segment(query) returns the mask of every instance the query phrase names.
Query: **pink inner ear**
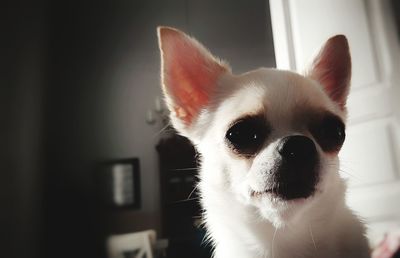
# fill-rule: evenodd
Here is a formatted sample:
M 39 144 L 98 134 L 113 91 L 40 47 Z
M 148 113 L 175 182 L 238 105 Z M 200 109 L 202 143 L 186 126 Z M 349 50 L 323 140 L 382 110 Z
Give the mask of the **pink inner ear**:
M 351 74 L 351 61 L 348 43 L 346 37 L 342 35 L 337 35 L 337 36 L 330 38 L 314 61 L 310 75 L 311 78 L 316 80 L 321 83 L 332 100 L 339 104 L 341 108 L 345 107 L 347 97 L 349 89 Z
M 190 124 L 200 111 L 200 109 L 206 106 L 209 102 L 210 94 L 215 88 L 218 77 L 227 69 L 220 64 L 198 43 L 184 34 L 176 30 L 168 28 L 161 28 L 159 33 L 160 37 L 161 48 L 163 53 L 163 82 L 166 92 L 173 101 L 175 115 L 182 120 L 185 124 Z

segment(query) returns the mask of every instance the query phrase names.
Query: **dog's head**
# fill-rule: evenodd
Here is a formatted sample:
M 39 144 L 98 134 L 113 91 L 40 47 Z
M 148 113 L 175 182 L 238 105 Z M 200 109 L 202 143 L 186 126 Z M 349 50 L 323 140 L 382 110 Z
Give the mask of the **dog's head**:
M 351 72 L 351 64 L 348 44 L 345 36 L 336 36 L 328 40 L 314 60 L 305 75 L 301 75 L 287 71 L 263 68 L 238 75 L 232 74 L 228 65 L 212 55 L 194 39 L 175 29 L 160 26 L 158 32 L 162 63 L 162 84 L 173 125 L 183 135 L 191 139 L 202 155 L 203 167 L 200 177 L 203 184 L 210 185 L 229 195 L 233 199 L 242 204 L 256 207 L 264 217 L 276 224 L 289 220 L 295 212 L 313 201 L 333 194 L 336 182 L 341 182 L 338 173 L 338 153 L 345 139 L 345 107 Z

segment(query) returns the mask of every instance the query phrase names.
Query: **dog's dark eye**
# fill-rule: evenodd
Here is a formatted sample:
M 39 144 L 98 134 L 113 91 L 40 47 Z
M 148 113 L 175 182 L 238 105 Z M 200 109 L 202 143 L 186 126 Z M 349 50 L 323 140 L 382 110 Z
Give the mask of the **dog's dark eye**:
M 327 152 L 335 151 L 339 151 L 342 146 L 345 139 L 345 126 L 340 118 L 332 114 L 329 114 L 324 116 L 322 120 L 318 123 L 313 125 L 310 129 L 311 132 L 316 139 L 323 150 Z
M 247 117 L 240 120 L 233 124 L 227 132 L 226 134 L 226 138 L 229 145 L 235 151 L 240 154 L 247 155 L 252 155 L 256 153 L 260 148 L 264 142 L 266 137 L 268 133 L 268 128 L 264 118 L 260 116 L 261 117 Z

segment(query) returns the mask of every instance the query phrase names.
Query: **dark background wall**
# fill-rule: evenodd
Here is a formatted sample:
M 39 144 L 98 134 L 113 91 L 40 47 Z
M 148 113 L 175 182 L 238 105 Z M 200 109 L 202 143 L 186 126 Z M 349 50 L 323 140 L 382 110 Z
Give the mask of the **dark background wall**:
M 42 244 L 42 230 L 43 204 L 42 200 L 43 178 L 43 117 L 44 119 L 43 104 L 45 53 L 45 33 L 44 28 L 45 22 L 44 3 L 38 1 L 34 5 L 19 1 L 15 1 L 11 4 L 4 3 L 0 9 L 0 131 L 0 248 L 2 257 L 38 257 Z
M 1 76 L 1 128 L 0 136 L 1 144 L 0 211 L 2 256 L 11 257 L 103 257 L 105 236 L 112 233 L 120 233 L 151 228 L 160 229 L 159 184 L 157 157 L 155 146 L 159 138 L 160 125 L 145 124 L 146 111 L 154 108 L 154 99 L 161 95 L 159 84 L 159 56 L 155 30 L 158 25 L 175 26 L 195 36 L 215 54 L 230 62 L 235 72 L 241 72 L 261 66 L 274 66 L 272 39 L 267 2 L 263 0 L 251 1 L 241 0 L 197 1 L 193 0 L 149 1 L 132 0 L 103 2 L 71 1 L 63 3 L 56 1 L 41 2 L 15 1 L 2 10 L 0 62 Z M 125 157 L 139 157 L 141 165 L 142 209 L 138 210 L 110 211 L 96 205 L 96 193 L 93 181 L 95 175 L 94 166 L 101 161 Z

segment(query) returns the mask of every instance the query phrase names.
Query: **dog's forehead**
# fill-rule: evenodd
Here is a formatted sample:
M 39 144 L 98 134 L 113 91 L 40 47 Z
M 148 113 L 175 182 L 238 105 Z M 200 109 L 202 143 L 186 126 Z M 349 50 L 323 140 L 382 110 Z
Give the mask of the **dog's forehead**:
M 223 102 L 220 106 L 218 113 L 226 120 L 233 121 L 245 116 L 260 114 L 264 114 L 270 120 L 282 120 L 289 116 L 302 113 L 315 113 L 311 111 L 329 110 L 334 111 L 334 106 L 329 98 L 324 92 L 318 83 L 293 72 L 272 69 L 262 68 L 244 74 L 226 78 L 221 82 L 234 91 Z

